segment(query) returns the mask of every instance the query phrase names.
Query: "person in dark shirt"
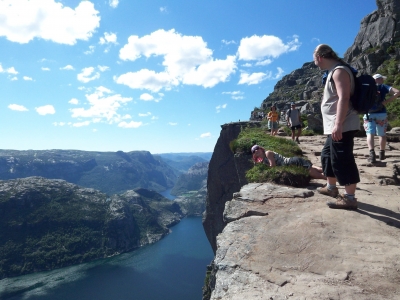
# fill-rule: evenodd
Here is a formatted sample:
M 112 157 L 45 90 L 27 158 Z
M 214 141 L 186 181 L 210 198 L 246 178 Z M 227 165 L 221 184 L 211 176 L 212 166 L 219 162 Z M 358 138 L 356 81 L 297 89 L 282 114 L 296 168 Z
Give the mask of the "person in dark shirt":
M 368 113 L 368 116 L 364 114 L 364 128 L 366 132 L 367 136 L 367 142 L 370 153 L 368 160 L 369 162 L 374 163 L 376 162 L 376 156 L 374 146 L 374 138 L 376 134 L 379 138 L 380 149 L 379 156 L 380 161 L 386 159 L 385 153 L 386 141 L 386 131 L 388 122 L 387 117 L 387 113 L 385 105 L 397 99 L 400 95 L 399 90 L 383 83 L 387 77 L 380 74 L 374 74 L 373 77 L 377 85 L 377 89 L 379 94 L 380 94 L 381 102 L 374 105 Z M 387 99 L 385 99 L 387 94 L 391 96 Z

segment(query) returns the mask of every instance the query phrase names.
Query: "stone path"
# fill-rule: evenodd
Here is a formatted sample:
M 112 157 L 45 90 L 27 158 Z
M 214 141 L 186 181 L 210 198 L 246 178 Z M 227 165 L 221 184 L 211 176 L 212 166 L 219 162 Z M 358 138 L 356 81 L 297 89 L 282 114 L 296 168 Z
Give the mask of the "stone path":
M 400 143 L 388 143 L 385 161 L 372 164 L 367 162 L 368 152 L 365 138 L 355 138 L 355 154 L 361 177 L 356 193 L 360 208 L 355 211 L 329 209 L 325 204 L 330 198 L 315 192 L 316 188 L 323 185 L 323 180 L 312 180 L 309 187 L 302 189 L 266 184 L 247 184 L 225 206 L 224 219 L 229 222 L 222 233 L 217 238 L 218 248 L 214 262 L 217 266 L 216 283 L 211 299 L 352 299 L 357 300 L 376 299 L 400 299 L 400 172 Z M 316 165 L 320 165 L 319 156 L 325 139 L 322 135 L 315 137 L 302 137 L 300 145 L 305 155 Z M 339 187 L 339 191 L 343 193 L 343 187 Z

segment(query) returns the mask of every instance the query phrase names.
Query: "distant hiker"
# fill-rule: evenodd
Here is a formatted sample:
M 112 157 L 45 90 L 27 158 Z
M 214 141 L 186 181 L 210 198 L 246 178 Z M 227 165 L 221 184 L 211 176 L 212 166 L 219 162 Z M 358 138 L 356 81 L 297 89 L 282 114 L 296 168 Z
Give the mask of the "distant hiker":
M 309 174 L 311 178 L 318 179 L 326 179 L 326 177 L 324 176 L 322 168 L 313 166 L 310 161 L 299 157 L 292 157 L 288 158 L 283 156 L 279 153 L 268 150 L 266 150 L 262 147 L 258 145 L 254 145 L 251 149 L 253 156 L 253 161 L 256 163 L 263 163 L 270 167 L 279 166 L 290 166 L 290 165 L 303 167 L 309 170 Z
M 369 156 L 368 161 L 373 163 L 376 162 L 376 156 L 374 148 L 374 138 L 376 134 L 379 138 L 380 149 L 379 156 L 380 161 L 386 159 L 385 153 L 386 141 L 386 131 L 388 122 L 387 117 L 386 104 L 390 103 L 400 96 L 399 90 L 383 83 L 387 77 L 380 74 L 376 74 L 372 76 L 374 77 L 376 83 L 381 102 L 376 105 L 368 112 L 368 117 L 364 114 L 364 128 L 367 135 L 367 142 L 370 153 Z M 385 98 L 387 94 L 392 95 L 386 101 Z
M 357 200 L 355 197 L 356 186 L 360 179 L 358 169 L 353 155 L 354 139 L 354 135 L 359 129 L 360 124 L 358 114 L 353 109 L 350 103 L 350 96 L 354 91 L 354 78 L 349 68 L 343 65 L 344 61 L 337 56 L 330 46 L 322 44 L 317 46 L 313 54 L 314 63 L 322 70 L 329 70 L 323 93 L 323 98 L 321 104 L 321 109 L 323 120 L 324 133 L 327 137 L 325 144 L 321 152 L 321 162 L 324 173 L 327 178 L 327 183 L 325 187 L 317 189 L 319 193 L 336 198 L 336 201 L 330 201 L 326 203 L 330 208 L 347 209 L 357 209 Z M 336 185 L 337 180 L 340 185 L 344 185 L 345 195 L 339 195 Z
M 291 128 L 292 135 L 291 136 L 293 141 L 297 140 L 295 141 L 300 144 L 299 138 L 302 129 L 301 128 L 301 117 L 299 109 L 296 109 L 296 106 L 294 102 L 291 102 L 291 107 L 287 112 L 286 117 L 287 121 L 287 125 Z M 296 128 L 297 130 L 297 134 L 295 134 Z M 295 138 L 296 135 L 296 140 Z
M 271 131 L 271 135 L 274 136 L 275 136 L 278 130 L 278 121 L 279 115 L 276 110 L 276 106 L 271 106 L 270 112 L 269 112 L 267 116 L 268 122 L 268 127 Z

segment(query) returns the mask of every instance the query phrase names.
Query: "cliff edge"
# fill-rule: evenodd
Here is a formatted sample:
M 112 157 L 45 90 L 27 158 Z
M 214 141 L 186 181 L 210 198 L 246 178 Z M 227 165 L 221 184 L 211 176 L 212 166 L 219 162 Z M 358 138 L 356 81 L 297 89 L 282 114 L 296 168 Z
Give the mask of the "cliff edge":
M 325 203 L 331 198 L 316 193 L 316 189 L 325 183 L 321 180 L 312 180 L 307 188 L 292 188 L 266 183 L 246 184 L 225 203 L 222 218 L 226 225 L 220 234 L 216 235 L 216 253 L 208 283 L 210 299 L 386 299 L 400 299 L 400 250 L 398 243 L 400 236 L 400 143 L 389 143 L 387 147 L 387 160 L 373 164 L 367 162 L 368 150 L 365 138 L 356 138 L 354 152 L 361 177 L 356 194 L 359 204 L 358 210 L 352 211 L 329 209 Z M 321 136 L 303 137 L 300 146 L 307 157 L 316 165 L 320 165 L 319 158 L 325 137 Z M 209 194 L 207 200 L 219 205 L 221 200 Z M 226 173 L 244 173 L 235 168 Z

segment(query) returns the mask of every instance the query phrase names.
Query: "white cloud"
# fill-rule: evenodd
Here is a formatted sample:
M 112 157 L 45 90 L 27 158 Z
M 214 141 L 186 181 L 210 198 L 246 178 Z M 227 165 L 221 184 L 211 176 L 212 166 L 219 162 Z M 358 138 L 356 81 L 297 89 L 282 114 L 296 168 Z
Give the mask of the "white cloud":
M 64 67 L 60 68 L 60 70 L 74 70 L 74 67 L 71 65 L 67 65 Z
M 154 56 L 163 56 L 162 66 L 166 69 L 157 73 L 153 70 L 143 69 L 139 71 L 126 73 L 114 78 L 117 83 L 124 84 L 134 89 L 147 89 L 151 91 L 156 92 L 163 88 L 167 90 L 180 84 L 197 85 L 205 87 L 212 87 L 221 82 L 227 81 L 230 75 L 236 71 L 236 56 L 227 56 L 226 59 L 214 59 L 212 56 L 212 50 L 208 48 L 206 43 L 200 36 L 183 36 L 173 29 L 168 31 L 162 30 L 158 30 L 148 35 L 142 37 L 134 36 L 130 36 L 127 43 L 120 51 L 120 59 L 134 61 L 144 56 L 148 59 Z
M 9 107 L 8 108 L 15 111 L 27 111 L 29 110 L 25 107 L 21 105 L 15 104 L 11 104 L 7 106 Z
M 168 122 L 169 125 L 174 126 L 178 125 L 178 123 L 172 122 Z
M 33 79 L 32 78 L 27 76 L 23 76 L 23 79 L 27 81 L 32 81 Z
M 72 114 L 72 118 L 91 118 L 93 123 L 99 122 L 103 122 L 111 124 L 115 123 L 119 123 L 123 118 L 118 112 L 122 107 L 132 100 L 132 98 L 123 97 L 119 94 L 115 94 L 110 90 L 100 85 L 92 94 L 86 94 L 85 96 L 88 103 L 89 107 L 85 108 L 86 107 L 73 108 L 69 110 Z
M 55 114 L 55 110 L 53 106 L 51 105 L 44 105 L 46 106 L 37 107 L 35 108 L 36 112 L 40 115 Z
M 147 93 L 142 93 L 144 94 L 141 94 L 139 99 L 145 101 L 150 101 L 154 100 L 154 97 L 151 95 Z
M 142 122 L 138 122 L 132 121 L 128 123 L 124 121 L 118 124 L 118 127 L 127 128 L 137 128 L 143 125 L 143 123 Z
M 114 33 L 109 33 L 105 32 L 104 35 L 104 37 L 100 37 L 100 42 L 98 42 L 102 45 L 107 44 L 117 44 L 117 35 Z
M 90 121 L 84 121 L 82 122 L 73 123 L 72 125 L 74 127 L 81 127 L 90 125 Z
M 260 61 L 256 63 L 256 66 L 264 66 L 268 65 L 272 63 L 272 60 L 270 59 L 265 59 L 267 60 Z
M 91 67 L 87 67 L 89 68 L 83 68 L 81 73 L 78 74 L 77 77 L 78 80 L 84 83 L 86 83 L 96 79 L 100 78 L 100 74 L 99 72 L 95 72 L 95 68 Z
M 211 137 L 211 133 L 209 132 L 205 133 L 204 133 L 200 135 L 200 138 L 206 138 Z
M 119 0 L 109 0 L 109 4 L 112 8 L 116 8 L 118 6 L 119 2 Z
M 91 45 L 90 47 L 89 45 L 89 50 L 85 51 L 84 52 L 85 55 L 88 55 L 94 53 L 95 47 L 96 46 Z
M 140 118 L 141 117 L 146 117 L 151 115 L 151 112 L 146 112 L 148 113 L 140 113 L 138 114 Z
M 247 37 L 242 39 L 239 46 L 238 51 L 238 59 L 247 61 L 252 60 L 263 60 L 268 57 L 276 58 L 283 54 L 288 52 L 297 50 L 301 44 L 298 39 L 298 36 L 293 36 L 293 40 L 284 45 L 283 41 L 279 38 L 274 36 L 270 36 L 266 35 L 260 36 L 253 35 L 252 37 Z
M 160 118 L 156 116 L 152 116 L 151 120 L 156 120 Z
M 68 103 L 75 105 L 78 105 L 79 104 L 79 100 L 75 98 L 72 98 Z
M 15 70 L 15 68 L 13 67 L 9 67 L 11 68 L 4 69 L 0 63 L 0 73 L 14 74 L 15 75 L 19 73 Z
M 311 41 L 312 43 L 316 42 L 314 43 L 320 44 L 321 43 L 319 38 L 312 38 Z
M 240 74 L 240 79 L 238 83 L 239 84 L 245 84 L 250 85 L 257 84 L 261 82 L 266 79 L 267 79 L 267 75 L 266 74 L 261 72 L 249 74 L 244 72 Z
M 277 69 L 278 71 L 276 75 L 275 74 L 275 79 L 277 79 L 281 78 L 284 73 L 284 70 L 282 68 L 278 67 Z
M 236 44 L 236 42 L 232 40 L 230 41 L 224 40 L 224 38 L 221 42 L 226 45 L 235 44 Z
M 102 66 L 98 65 L 98 69 L 102 72 L 104 72 L 110 69 L 108 66 Z
M 56 126 L 64 126 L 67 124 L 64 122 L 60 122 L 56 123 L 58 122 L 53 122 L 53 125 Z
M 168 13 L 167 7 L 165 5 L 164 7 L 160 7 L 159 9 L 161 13 Z
M 220 109 L 225 109 L 227 106 L 227 104 L 222 104 L 224 105 L 218 105 L 216 108 L 216 112 L 218 113 L 222 110 Z
M 177 81 L 173 82 L 173 78 L 169 74 L 165 72 L 157 73 L 151 70 L 143 69 L 137 72 L 130 72 L 123 74 L 118 77 L 114 77 L 114 81 L 119 84 L 123 84 L 133 89 L 145 89 L 149 90 L 153 92 L 157 92 L 164 87 L 169 90 L 171 85 L 177 85 L 178 83 Z
M 46 67 L 45 67 L 40 68 L 44 71 L 50 71 L 50 68 Z
M 56 43 L 74 45 L 79 40 L 88 40 L 99 26 L 100 22 L 99 12 L 94 8 L 94 4 L 89 1 L 82 1 L 73 9 L 53 0 L 29 1 L 31 0 L 1 0 L 0 5 L 0 36 L 5 36 L 9 41 L 21 43 L 27 43 L 35 38 L 39 38 L 52 41 Z
M 221 94 L 226 94 L 231 96 L 231 98 L 235 100 L 239 100 L 244 99 L 243 92 L 238 91 L 234 91 L 232 92 L 224 92 Z
M 11 77 L 10 80 L 13 81 L 19 80 L 18 79 L 18 78 L 14 76 L 15 77 Z

